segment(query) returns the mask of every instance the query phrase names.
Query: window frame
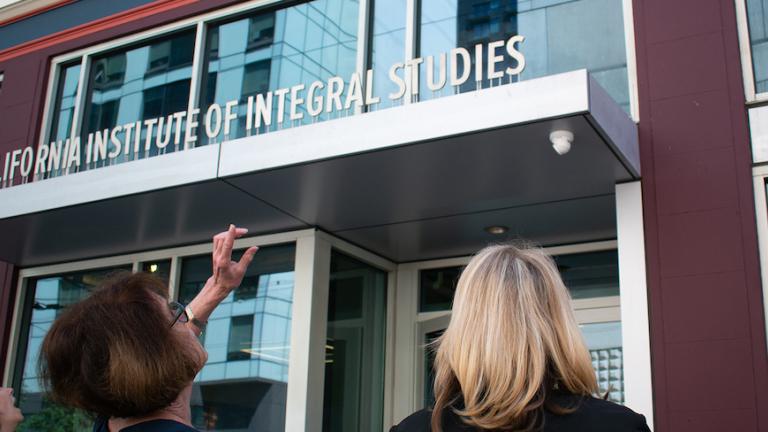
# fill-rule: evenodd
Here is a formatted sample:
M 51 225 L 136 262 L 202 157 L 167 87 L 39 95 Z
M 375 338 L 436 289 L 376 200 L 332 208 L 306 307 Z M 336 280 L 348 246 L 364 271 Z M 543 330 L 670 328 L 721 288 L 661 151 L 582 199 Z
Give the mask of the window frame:
M 753 105 L 768 102 L 768 92 L 757 93 L 756 89 L 751 42 L 750 37 L 748 16 L 746 0 L 735 0 L 737 27 L 741 57 L 742 70 L 745 99 L 747 105 Z
M 626 59 L 627 63 L 628 86 L 630 109 L 630 117 L 635 123 L 639 123 L 640 119 L 638 84 L 634 22 L 633 0 L 622 0 L 622 5 Z M 405 47 L 405 61 L 414 59 L 419 51 L 420 35 L 420 13 L 422 0 L 406 0 Z M 406 104 L 415 103 L 410 97 L 405 97 L 402 101 Z M 406 89 L 406 94 L 410 94 L 410 89 Z
M 755 204 L 755 213 L 757 229 L 759 257 L 761 274 L 763 305 L 764 316 L 768 317 L 768 165 L 759 165 L 752 168 L 753 178 L 753 184 Z M 766 343 L 768 341 L 768 319 L 765 320 Z
M 253 0 L 213 11 L 140 32 L 56 56 L 51 61 L 43 111 L 43 118 L 39 144 L 47 144 L 50 137 L 52 120 L 52 108 L 59 85 L 62 64 L 81 59 L 81 71 L 75 103 L 70 139 L 80 135 L 83 124 L 87 79 L 90 75 L 91 60 L 93 56 L 141 43 L 189 28 L 196 27 L 196 33 L 188 109 L 193 109 L 199 105 L 205 64 L 206 33 L 209 25 L 214 25 L 248 14 L 272 8 L 287 7 L 298 3 L 285 0 Z M 639 122 L 639 110 L 638 85 L 632 0 L 622 0 L 630 106 L 630 116 L 635 122 Z M 372 41 L 373 11 L 371 0 L 359 0 L 357 51 L 356 56 L 356 71 L 364 81 L 366 76 L 365 72 L 371 65 L 370 53 Z M 417 51 L 418 35 L 418 11 L 420 0 L 407 0 L 406 5 L 405 52 L 405 60 L 413 59 Z M 353 113 L 358 114 L 364 112 L 364 107 L 356 106 Z M 411 103 L 406 97 L 404 103 Z M 745 0 L 735 0 L 739 3 Z

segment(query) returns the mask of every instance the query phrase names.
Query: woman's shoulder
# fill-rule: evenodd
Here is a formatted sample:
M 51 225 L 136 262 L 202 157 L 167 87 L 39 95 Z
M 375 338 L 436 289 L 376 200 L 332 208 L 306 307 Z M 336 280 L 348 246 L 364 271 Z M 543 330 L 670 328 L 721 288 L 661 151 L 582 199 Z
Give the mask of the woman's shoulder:
M 393 425 L 389 432 L 427 432 L 430 430 L 431 410 L 423 409 L 413 413 L 404 419 L 398 424 L 394 426 Z
M 568 414 L 556 414 L 547 412 L 545 423 L 545 431 L 574 430 L 581 430 L 599 432 L 603 431 L 620 432 L 650 432 L 644 417 L 625 406 L 605 400 L 592 397 L 581 397 L 577 402 L 575 411 Z M 573 400 L 559 405 L 564 406 L 573 406 Z
M 121 429 L 121 432 L 197 432 L 197 430 L 186 425 L 172 420 L 158 419 L 143 422 Z M 106 419 L 98 418 L 94 425 L 93 432 L 109 432 L 108 423 Z
M 613 432 L 650 432 L 644 417 L 624 406 L 608 401 L 592 397 L 572 398 L 558 400 L 560 406 L 576 408 L 573 412 L 566 414 L 555 414 L 547 411 L 545 415 L 544 432 L 568 431 Z M 412 414 L 390 429 L 390 432 L 430 432 L 432 410 L 423 409 Z M 473 429 L 463 424 L 453 413 L 444 413 L 443 418 L 444 431 L 472 431 Z
M 412 414 L 390 429 L 390 432 L 431 432 L 431 425 L 432 409 L 422 409 Z M 458 416 L 454 414 L 451 410 L 447 410 L 443 413 L 442 420 L 442 427 L 445 432 L 468 432 L 476 430 L 468 426 L 461 421 Z
M 163 419 L 157 419 L 144 422 L 122 429 L 121 432 L 196 432 L 198 431 L 182 423 L 171 420 Z

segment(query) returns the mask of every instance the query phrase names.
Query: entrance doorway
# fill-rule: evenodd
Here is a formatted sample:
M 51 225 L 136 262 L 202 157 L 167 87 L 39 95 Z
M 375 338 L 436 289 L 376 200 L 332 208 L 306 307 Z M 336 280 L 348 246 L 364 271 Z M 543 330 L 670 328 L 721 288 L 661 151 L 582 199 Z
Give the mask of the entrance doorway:
M 433 369 L 434 355 L 432 342 L 441 335 L 450 321 L 452 300 L 458 278 L 470 257 L 405 264 L 398 267 L 398 282 L 396 346 L 397 358 L 412 365 L 413 374 L 409 376 L 404 368 L 394 367 L 400 372 L 394 377 L 395 413 L 415 410 L 430 406 L 433 402 Z M 619 276 L 616 243 L 610 241 L 547 249 L 554 258 L 572 297 L 576 317 L 590 352 L 601 392 L 607 393 L 609 399 L 619 403 L 624 403 L 623 354 L 619 292 Z M 405 324 L 409 314 L 412 318 L 409 324 Z

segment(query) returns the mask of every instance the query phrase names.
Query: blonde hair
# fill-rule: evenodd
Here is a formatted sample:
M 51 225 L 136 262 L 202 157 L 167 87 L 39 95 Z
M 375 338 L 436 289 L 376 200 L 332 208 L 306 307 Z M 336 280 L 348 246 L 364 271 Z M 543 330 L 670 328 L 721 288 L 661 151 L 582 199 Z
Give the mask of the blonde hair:
M 495 245 L 484 248 L 471 260 L 459 279 L 449 326 L 436 343 L 434 392 L 436 401 L 432 415 L 432 431 L 441 432 L 441 419 L 444 410 L 451 409 L 467 424 L 481 429 L 531 431 L 542 428 L 544 408 L 557 413 L 568 412 L 569 408 L 554 406 L 547 397 L 556 387 L 579 396 L 597 393 L 598 387 L 590 356 L 573 314 L 568 292 L 552 259 L 542 249 L 517 247 L 510 245 Z

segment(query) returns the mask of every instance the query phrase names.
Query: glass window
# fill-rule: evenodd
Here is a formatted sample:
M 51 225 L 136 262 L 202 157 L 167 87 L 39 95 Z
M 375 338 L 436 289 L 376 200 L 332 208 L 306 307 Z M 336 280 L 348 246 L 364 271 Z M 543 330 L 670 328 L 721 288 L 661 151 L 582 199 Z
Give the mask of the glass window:
M 623 17 L 622 0 L 554 0 L 543 2 L 533 2 L 525 0 L 502 1 L 476 0 L 421 0 L 418 55 L 426 61 L 421 65 L 419 98 L 423 100 L 447 94 L 455 94 L 510 82 L 509 74 L 489 82 L 485 72 L 479 81 L 475 81 L 475 45 L 504 40 L 518 34 L 526 38 L 519 48 L 526 58 L 526 66 L 522 74 L 512 79 L 529 79 L 586 68 L 619 104 L 629 111 L 629 99 Z M 428 75 L 426 56 L 434 56 L 434 64 L 439 65 L 439 55 L 457 47 L 468 49 L 470 56 L 468 78 L 465 83 L 454 87 L 449 83 L 443 88 L 434 92 L 427 87 Z M 497 64 L 497 71 L 512 65 L 512 59 Z M 458 76 L 463 76 L 465 65 L 460 61 Z M 482 67 L 486 71 L 488 53 L 484 53 Z M 436 66 L 432 82 L 440 83 Z
M 167 117 L 177 112 L 186 112 L 188 107 L 195 39 L 195 31 L 185 31 L 162 39 L 93 57 L 89 77 L 82 132 L 83 161 L 89 160 L 85 156 L 86 148 L 91 148 L 91 155 L 99 155 L 91 159 L 96 166 L 110 160 L 120 161 L 150 156 L 158 153 L 178 150 L 183 141 L 177 143 L 174 134 L 176 120 L 171 121 Z M 110 130 L 114 131 L 116 126 L 123 128 L 116 133 L 122 144 L 119 150 L 108 144 L 109 150 L 99 154 L 96 144 L 86 147 L 89 134 Z M 136 133 L 135 123 L 162 117 L 163 123 L 153 124 L 149 139 L 147 135 L 149 126 L 141 125 L 139 134 Z M 118 153 L 108 157 L 104 154 Z
M 255 256 L 241 285 L 223 301 L 210 317 L 206 330 L 201 337 L 208 354 L 208 361 L 195 380 L 191 405 L 194 426 L 201 430 L 223 430 L 282 432 L 285 427 L 285 414 L 290 346 L 290 334 L 294 279 L 295 245 L 262 247 Z M 197 257 L 185 258 L 182 263 L 178 301 L 188 304 L 204 285 L 211 274 L 212 263 L 210 254 Z M 237 251 L 232 258 L 238 261 L 243 251 Z
M 419 312 L 429 312 L 450 310 L 458 281 L 463 267 L 450 267 L 448 268 L 429 269 L 420 271 L 420 295 Z
M 620 322 L 610 322 L 606 323 L 595 323 L 585 324 L 580 326 L 590 352 L 593 367 L 597 375 L 599 388 L 601 393 L 608 393 L 609 400 L 619 403 L 624 403 L 623 368 L 623 351 Z
M 572 299 L 581 299 L 619 295 L 618 257 L 616 250 L 607 251 L 571 254 L 553 256 L 565 284 L 568 288 Z M 420 271 L 419 312 L 428 312 L 450 310 L 457 283 L 463 267 L 449 267 L 447 268 L 429 269 Z
M 619 296 L 619 279 L 617 250 L 553 256 L 565 284 L 568 288 L 573 299 L 580 299 L 611 296 Z
M 85 271 L 60 275 L 55 275 L 29 280 L 24 296 L 21 321 L 23 325 L 19 337 L 16 366 L 13 383 L 20 407 L 26 418 L 21 427 L 31 430 L 53 430 L 55 426 L 68 425 L 68 430 L 87 431 L 92 430 L 92 422 L 81 412 L 54 405 L 44 398 L 38 379 L 37 367 L 40 348 L 45 335 L 58 315 L 69 306 L 85 298 L 111 273 L 122 270 L 131 271 L 131 265 L 127 266 Z
M 424 369 L 425 373 L 424 388 L 424 407 L 430 407 L 434 406 L 435 400 L 434 389 L 435 373 L 435 369 L 434 365 L 436 357 L 436 351 L 431 348 L 433 343 L 446 331 L 443 329 L 425 333 L 423 342 L 425 347 L 424 354 L 425 359 Z
M 768 92 L 768 0 L 746 0 L 747 7 L 749 31 L 752 54 L 753 71 L 755 75 L 755 87 L 756 93 L 761 93 Z
M 168 286 L 170 279 L 171 259 L 155 261 L 146 262 L 142 263 L 141 268 L 143 272 L 151 273 L 164 281 Z
M 397 85 L 390 80 L 388 73 L 391 66 L 396 63 L 401 63 L 405 61 L 406 0 L 373 0 L 373 14 L 370 62 L 374 72 L 373 79 L 373 93 L 382 99 L 380 104 L 372 106 L 372 110 L 391 107 L 393 103 L 389 95 L 398 91 Z
M 340 76 L 345 87 L 356 67 L 357 29 L 359 6 L 358 0 L 317 0 L 274 11 L 260 13 L 237 20 L 213 26 L 208 30 L 206 82 L 203 89 L 201 112 L 206 113 L 212 104 L 223 106 L 229 101 L 240 101 L 235 110 L 238 116 L 236 123 L 232 124 L 228 135 L 222 132 L 220 138 L 233 139 L 299 124 L 304 124 L 352 113 L 352 109 L 339 108 L 334 104 L 313 101 L 325 93 L 328 78 Z M 254 113 L 257 119 L 249 130 L 247 121 L 248 99 L 254 96 Z M 298 85 L 305 86 L 294 93 L 278 94 L 278 89 L 289 89 Z M 324 82 L 324 88 L 310 90 L 314 81 Z M 312 116 L 308 110 L 321 109 L 320 115 Z M 265 106 L 259 110 L 259 94 Z M 296 99 L 295 107 L 290 103 Z
M 50 137 L 49 141 L 54 141 L 65 140 L 70 138 L 75 105 L 75 101 L 78 88 L 81 68 L 80 62 L 67 66 L 62 66 L 60 74 L 60 80 L 57 92 L 55 96 L 52 114 Z
M 383 429 L 383 418 L 387 276 L 386 272 L 377 269 L 337 252 L 332 251 L 329 292 L 324 399 L 323 432 L 336 432 L 378 431 Z

